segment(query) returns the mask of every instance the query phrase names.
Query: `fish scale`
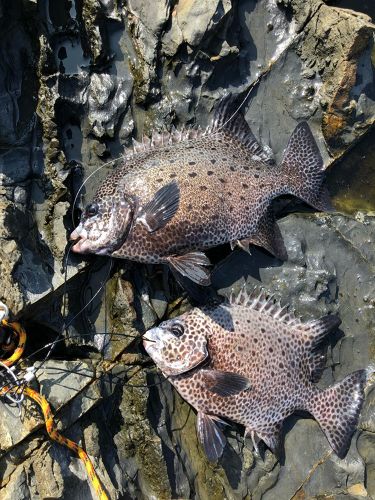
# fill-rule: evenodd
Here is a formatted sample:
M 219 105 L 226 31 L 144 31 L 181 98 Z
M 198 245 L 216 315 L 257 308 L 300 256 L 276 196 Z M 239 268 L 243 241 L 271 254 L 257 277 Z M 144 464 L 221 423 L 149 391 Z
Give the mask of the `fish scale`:
M 94 200 L 86 208 L 79 225 L 71 234 L 71 239 L 76 240 L 73 251 L 81 253 L 91 253 L 144 262 L 168 264 L 176 275 L 203 285 L 210 284 L 209 260 L 202 251 L 225 243 L 236 244 L 247 251 L 249 244 L 259 245 L 283 260 L 287 257 L 283 241 L 271 208 L 272 199 L 288 193 L 299 197 L 319 210 L 330 207 L 323 184 L 323 160 L 307 123 L 302 123 L 297 126 L 290 139 L 280 166 L 274 165 L 259 145 L 242 115 L 232 113 L 230 99 L 225 99 L 214 115 L 213 124 L 206 131 L 192 130 L 154 136 L 143 144 L 136 143 L 134 153 L 128 154 L 122 164 L 106 178 L 97 191 Z
M 248 295 L 244 289 L 239 296 L 231 299 L 230 303 L 194 309 L 177 318 L 165 322 L 145 334 L 144 343 L 146 350 L 184 399 L 198 411 L 197 425 L 199 437 L 209 458 L 215 461 L 222 455 L 226 439 L 216 423 L 217 418 L 225 418 L 243 425 L 248 436 L 261 438 L 276 454 L 280 448 L 280 433 L 283 420 L 297 410 L 308 411 L 316 418 L 335 452 L 341 457 L 345 454 L 358 421 L 359 413 L 363 402 L 366 371 L 362 370 L 353 373 L 337 384 L 324 390 L 319 389 L 314 383 L 320 378 L 325 360 L 321 343 L 328 334 L 341 323 L 336 316 L 330 316 L 304 323 L 263 293 Z
M 208 285 L 210 281 L 209 262 L 203 251 L 224 243 L 238 244 L 241 248 L 248 249 L 249 244 L 260 245 L 281 259 L 288 257 L 271 207 L 272 200 L 278 196 L 289 193 L 299 197 L 317 209 L 326 209 L 330 207 L 323 184 L 323 163 L 319 150 L 307 124 L 303 122 L 297 126 L 291 137 L 280 165 L 274 165 L 259 145 L 241 113 L 233 115 L 228 101 L 224 101 L 215 114 L 212 126 L 205 131 L 191 130 L 160 135 L 142 144 L 137 143 L 134 154 L 128 154 L 123 164 L 107 177 L 97 191 L 93 202 L 86 208 L 79 225 L 70 237 L 78 242 L 71 248 L 76 252 L 106 255 L 148 263 L 166 263 L 175 272 L 199 284 Z

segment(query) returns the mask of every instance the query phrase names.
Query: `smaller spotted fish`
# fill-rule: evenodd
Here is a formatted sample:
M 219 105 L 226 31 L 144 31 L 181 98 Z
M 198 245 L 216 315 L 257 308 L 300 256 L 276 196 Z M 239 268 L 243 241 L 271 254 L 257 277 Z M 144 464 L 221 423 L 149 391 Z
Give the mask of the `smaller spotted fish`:
M 224 418 L 245 426 L 245 435 L 251 437 L 257 451 L 257 441 L 262 440 L 277 455 L 280 450 L 280 432 L 284 419 L 297 410 L 307 411 L 316 419 L 336 454 L 340 457 L 345 455 L 357 424 L 364 397 L 364 388 L 366 381 L 366 370 L 356 371 L 334 385 L 324 390 L 319 389 L 314 383 L 318 381 L 324 368 L 325 358 L 321 344 L 328 333 L 340 324 L 340 320 L 332 315 L 304 323 L 263 292 L 248 295 L 245 289 L 236 297 L 232 297 L 229 303 L 193 309 L 177 318 L 169 320 L 150 330 L 143 336 L 145 349 L 163 373 L 175 387 L 184 399 L 197 410 L 197 433 L 209 460 L 214 461 L 220 457 L 226 444 L 225 436 L 217 424 Z
M 123 162 L 100 185 L 92 202 L 86 207 L 79 224 L 70 236 L 74 241 L 73 252 L 99 254 L 141 262 L 167 264 L 178 278 L 185 278 L 201 285 L 208 285 L 210 281 L 209 261 L 204 250 L 226 243 L 248 250 L 250 244 L 259 245 L 283 260 L 287 258 L 284 244 L 271 207 L 272 200 L 281 195 L 292 193 L 320 211 L 330 207 L 323 184 L 324 176 L 323 160 L 307 123 L 300 123 L 293 132 L 280 165 L 274 165 L 257 142 L 243 116 L 239 113 L 233 115 L 228 98 L 216 112 L 212 125 L 202 132 L 197 129 L 156 135 L 142 144 L 136 143 L 134 154 L 129 153 Z

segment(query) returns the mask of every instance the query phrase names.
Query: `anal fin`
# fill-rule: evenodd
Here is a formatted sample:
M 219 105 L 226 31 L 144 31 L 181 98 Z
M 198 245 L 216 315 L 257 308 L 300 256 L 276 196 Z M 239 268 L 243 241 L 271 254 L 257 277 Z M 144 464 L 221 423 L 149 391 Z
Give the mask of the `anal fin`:
M 216 417 L 212 417 L 202 412 L 198 412 L 197 417 L 197 431 L 199 439 L 205 451 L 207 457 L 209 461 L 214 462 L 220 458 L 226 445 L 226 438 L 221 430 L 214 421 Z
M 280 438 L 281 434 L 282 422 L 278 422 L 263 428 L 256 429 L 256 433 L 261 440 L 263 440 L 266 445 L 274 454 L 278 456 L 280 454 L 281 442 Z
M 236 245 L 242 250 L 246 252 L 250 255 L 251 255 L 250 248 L 250 244 L 252 243 L 251 239 L 243 239 L 241 240 L 236 240 Z
M 205 369 L 200 371 L 200 374 L 203 380 L 206 389 L 222 397 L 227 397 L 235 395 L 250 388 L 250 381 L 248 378 L 233 372 L 227 372 L 210 369 Z
M 287 260 L 287 254 L 281 233 L 279 228 L 275 221 L 274 215 L 270 207 L 259 220 L 256 233 L 246 240 L 242 240 L 262 247 L 281 260 Z
M 200 285 L 208 286 L 210 283 L 210 270 L 205 267 L 210 266 L 210 262 L 208 258 L 204 253 L 195 251 L 179 256 L 170 256 L 165 259 L 172 269 L 196 283 Z

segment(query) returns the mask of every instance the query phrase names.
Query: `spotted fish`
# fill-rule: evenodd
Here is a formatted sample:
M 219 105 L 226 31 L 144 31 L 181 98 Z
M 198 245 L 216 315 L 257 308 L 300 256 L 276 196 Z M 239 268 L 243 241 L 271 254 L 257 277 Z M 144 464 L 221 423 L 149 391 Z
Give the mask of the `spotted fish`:
M 233 116 L 228 98 L 219 108 L 210 127 L 203 131 L 192 129 L 185 132 L 158 135 L 143 144 L 136 143 L 135 150 L 99 187 L 93 200 L 85 209 L 78 227 L 71 233 L 71 239 L 77 241 L 72 248 L 75 252 L 105 255 L 147 263 L 167 263 L 174 272 L 202 285 L 208 285 L 210 281 L 209 261 L 203 250 L 228 242 L 246 249 L 253 243 L 263 247 L 279 258 L 286 259 L 286 251 L 271 208 L 271 201 L 280 195 L 293 194 L 321 211 L 329 208 L 327 193 L 323 187 L 324 168 L 321 155 L 307 123 L 300 123 L 293 132 L 286 149 L 280 167 L 273 164 L 259 145 L 242 115 L 238 113 Z
M 252 437 L 255 448 L 260 438 L 276 454 L 280 449 L 280 432 L 284 419 L 297 410 L 307 411 L 317 420 L 333 449 L 339 457 L 344 457 L 357 424 L 364 397 L 364 387 L 366 380 L 366 370 L 355 371 L 338 383 L 324 390 L 319 389 L 314 383 L 319 380 L 325 363 L 325 358 L 321 344 L 328 333 L 340 324 L 338 317 L 331 315 L 304 323 L 263 292 L 250 295 L 243 289 L 240 294 L 229 302 L 215 306 L 193 309 L 177 318 L 166 321 L 159 326 L 148 331 L 144 336 L 145 349 L 183 398 L 197 410 L 197 432 L 208 458 L 214 462 L 220 457 L 226 444 L 225 436 L 217 424 L 224 418 L 245 425 L 245 435 Z

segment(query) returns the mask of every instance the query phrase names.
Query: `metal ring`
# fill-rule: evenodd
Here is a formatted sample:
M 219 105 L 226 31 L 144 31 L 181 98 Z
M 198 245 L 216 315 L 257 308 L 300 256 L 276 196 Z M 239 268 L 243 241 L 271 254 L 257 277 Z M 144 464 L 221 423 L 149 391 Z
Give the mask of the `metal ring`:
M 9 309 L 1 300 L 0 303 L 0 323 L 3 319 L 7 319 L 9 316 Z
M 22 385 L 17 376 L 14 372 L 11 367 L 9 367 L 2 362 L 0 360 L 0 366 L 5 369 L 8 375 L 10 375 L 12 386 L 15 382 L 16 387 Z M 18 405 L 19 406 L 20 406 L 24 399 L 24 395 L 20 394 L 18 398 L 11 396 L 10 393 L 6 393 L 2 395 L 4 396 L 13 403 Z M 1 375 L 4 379 L 4 373 L 0 372 L 0 377 Z M 2 386 L 6 388 L 6 384 Z

